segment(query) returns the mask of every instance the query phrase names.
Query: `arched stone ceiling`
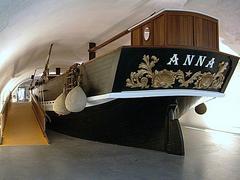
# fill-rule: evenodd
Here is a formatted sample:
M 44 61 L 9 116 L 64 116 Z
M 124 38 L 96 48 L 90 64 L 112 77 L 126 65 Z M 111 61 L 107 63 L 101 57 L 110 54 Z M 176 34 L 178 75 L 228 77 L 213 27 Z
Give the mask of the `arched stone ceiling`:
M 220 22 L 220 35 L 226 44 L 238 52 L 240 51 L 240 30 L 239 26 L 240 6 L 240 1 L 235 0 L 212 0 L 208 1 L 192 0 L 188 1 L 180 0 L 106 0 L 40 0 L 0 0 L 0 53 L 0 92 L 5 85 L 10 79 L 15 78 L 17 83 L 29 77 L 33 73 L 35 69 L 43 68 L 45 63 L 50 43 L 54 43 L 50 65 L 53 67 L 65 67 L 70 65 L 77 61 L 87 60 L 87 56 L 88 42 L 92 41 L 100 43 L 134 24 L 150 14 L 163 8 L 169 8 L 193 10 L 211 15 L 217 17 Z M 129 44 L 129 36 L 127 36 L 103 49 L 100 53 L 103 53 L 123 44 Z

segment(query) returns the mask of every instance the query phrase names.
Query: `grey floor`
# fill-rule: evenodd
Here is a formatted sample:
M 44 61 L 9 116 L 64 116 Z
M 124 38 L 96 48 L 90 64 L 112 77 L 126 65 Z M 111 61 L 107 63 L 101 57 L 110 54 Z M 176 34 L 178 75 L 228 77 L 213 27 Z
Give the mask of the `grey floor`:
M 75 179 L 92 180 L 106 180 L 110 179 L 129 180 L 135 179 L 140 180 L 159 180 L 164 179 L 179 180 L 200 180 L 207 179 L 220 180 L 227 179 L 229 180 L 240 179 L 240 136 L 216 132 L 208 132 L 186 128 L 183 128 L 185 139 L 185 143 L 186 153 L 185 157 L 177 156 L 155 151 L 127 147 L 100 143 L 96 142 L 88 141 L 70 137 L 53 132 L 49 132 L 49 136 L 51 141 L 51 145 L 47 146 L 4 147 L 0 147 L 0 179 L 13 180 L 17 179 L 22 180 L 33 180 L 64 179 L 71 180 Z

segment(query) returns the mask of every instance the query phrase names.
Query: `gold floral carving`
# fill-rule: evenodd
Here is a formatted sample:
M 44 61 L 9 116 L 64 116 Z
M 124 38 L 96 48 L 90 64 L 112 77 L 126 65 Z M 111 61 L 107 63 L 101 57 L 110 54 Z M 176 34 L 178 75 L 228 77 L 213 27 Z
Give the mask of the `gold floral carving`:
M 228 62 L 223 62 L 219 63 L 218 68 L 218 72 L 215 73 L 207 72 L 202 73 L 201 71 L 195 72 L 192 76 L 192 72 L 190 70 L 184 73 L 181 69 L 175 72 L 171 70 L 164 69 L 160 71 L 156 70 L 153 70 L 154 66 L 158 63 L 159 59 L 155 56 L 143 55 L 143 62 L 139 64 L 137 72 L 131 72 L 130 78 L 126 79 L 126 87 L 135 88 L 140 88 L 145 89 L 150 87 L 155 88 L 173 88 L 173 86 L 177 81 L 180 85 L 180 87 L 189 87 L 192 83 L 193 88 L 200 89 L 216 89 L 216 90 L 221 88 L 225 78 L 224 73 L 228 66 Z

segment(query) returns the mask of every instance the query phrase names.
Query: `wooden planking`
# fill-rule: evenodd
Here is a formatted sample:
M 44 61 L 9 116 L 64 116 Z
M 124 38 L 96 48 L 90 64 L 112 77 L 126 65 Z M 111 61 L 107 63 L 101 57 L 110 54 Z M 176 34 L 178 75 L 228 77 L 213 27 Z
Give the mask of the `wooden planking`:
M 131 34 L 131 44 L 134 46 L 138 46 L 142 45 L 142 41 L 141 36 L 142 35 L 141 28 L 136 28 L 138 29 L 133 30 Z
M 166 16 L 162 15 L 160 16 L 154 20 L 154 45 L 156 46 L 160 46 L 165 44 L 165 17 Z
M 217 50 L 219 49 L 218 44 L 218 25 L 216 20 L 216 22 L 202 17 L 195 17 L 194 29 L 195 29 L 194 37 L 195 41 L 195 46 L 199 48 L 204 48 L 217 49 Z
M 193 46 L 193 17 L 191 16 L 186 15 L 182 15 L 168 14 L 167 17 L 167 40 L 166 45 L 185 46 Z
M 131 38 L 132 42 L 132 46 L 157 46 L 172 47 L 195 48 L 202 49 L 219 50 L 218 29 L 218 22 L 216 19 L 200 14 L 191 12 L 175 11 L 166 11 L 151 19 L 139 26 L 135 28 L 132 32 Z M 144 41 L 143 34 L 145 27 L 149 27 L 151 31 L 150 38 L 148 41 Z

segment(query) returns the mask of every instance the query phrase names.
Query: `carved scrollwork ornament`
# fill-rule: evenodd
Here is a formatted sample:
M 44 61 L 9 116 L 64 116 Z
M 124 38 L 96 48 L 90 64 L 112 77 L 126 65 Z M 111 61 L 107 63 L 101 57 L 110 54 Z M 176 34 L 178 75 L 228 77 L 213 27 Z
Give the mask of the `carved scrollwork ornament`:
M 176 75 L 173 71 L 170 71 L 165 69 L 161 71 L 159 71 L 155 70 L 154 75 L 152 81 L 153 79 L 153 82 L 151 86 L 151 87 L 156 88 L 161 87 L 166 88 L 170 88 L 168 87 L 172 88 L 175 83 Z
M 155 88 L 173 88 L 174 83 L 178 82 L 180 87 L 188 87 L 193 84 L 193 88 L 200 89 L 216 89 L 216 90 L 221 88 L 225 78 L 224 73 L 228 66 L 228 62 L 223 62 L 219 63 L 219 68 L 217 73 L 206 72 L 202 73 L 201 71 L 195 72 L 193 75 L 190 70 L 184 73 L 181 69 L 175 72 L 171 70 L 164 69 L 159 71 L 160 70 L 153 69 L 160 59 L 155 56 L 143 55 L 143 61 L 139 64 L 137 72 L 131 72 L 130 77 L 126 79 L 126 87 L 134 88 L 138 88 L 145 89 L 150 87 Z

